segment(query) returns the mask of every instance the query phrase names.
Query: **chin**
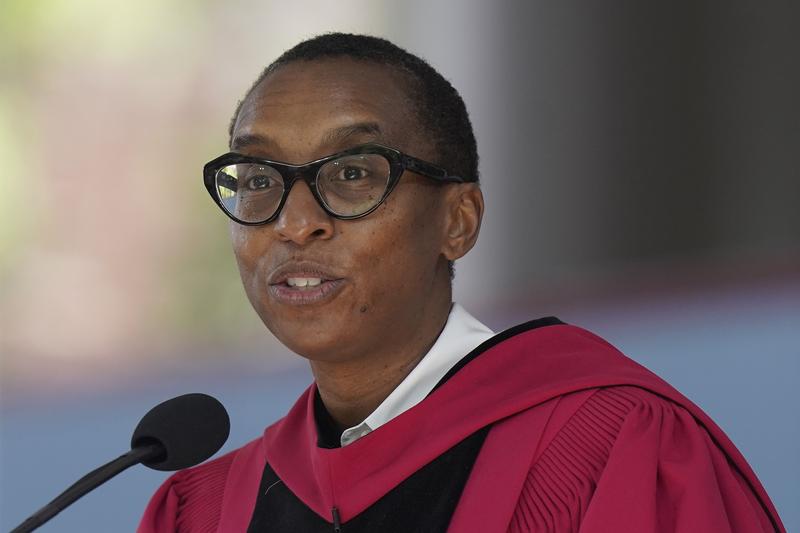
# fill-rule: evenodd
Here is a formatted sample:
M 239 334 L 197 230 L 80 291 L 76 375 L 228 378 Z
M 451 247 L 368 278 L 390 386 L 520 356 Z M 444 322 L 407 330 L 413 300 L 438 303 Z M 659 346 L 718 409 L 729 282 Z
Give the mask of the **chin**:
M 262 321 L 274 336 L 291 351 L 309 360 L 316 361 L 336 361 L 347 357 L 349 353 L 341 353 L 343 347 L 349 347 L 354 345 L 354 338 L 347 333 L 347 326 L 353 324 L 347 321 L 337 324 L 321 324 L 319 320 L 287 319 L 280 320 L 262 315 Z
M 351 344 L 342 339 L 338 339 L 331 342 L 308 342 L 308 339 L 286 338 L 277 337 L 290 351 L 310 361 L 325 362 L 340 362 L 344 360 L 348 357 L 348 353 L 341 353 L 335 347 L 348 346 Z

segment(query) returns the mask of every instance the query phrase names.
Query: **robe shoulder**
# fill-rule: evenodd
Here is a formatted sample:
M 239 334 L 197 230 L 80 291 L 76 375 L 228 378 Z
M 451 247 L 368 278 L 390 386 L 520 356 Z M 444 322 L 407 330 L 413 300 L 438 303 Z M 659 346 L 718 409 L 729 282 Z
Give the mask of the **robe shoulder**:
M 249 444 L 203 464 L 174 473 L 155 492 L 146 508 L 136 533 L 171 533 L 176 532 L 209 533 L 218 531 L 226 486 L 232 465 L 238 456 L 248 451 L 257 441 L 253 441 Z
M 509 526 L 509 531 L 580 531 L 584 533 L 602 533 L 633 531 L 642 533 L 711 531 L 723 533 L 755 533 L 784 531 L 765 493 L 755 477 L 741 472 L 731 459 L 727 444 L 720 444 L 700 421 L 685 407 L 659 395 L 635 386 L 611 386 L 564 396 L 552 414 L 533 459 Z

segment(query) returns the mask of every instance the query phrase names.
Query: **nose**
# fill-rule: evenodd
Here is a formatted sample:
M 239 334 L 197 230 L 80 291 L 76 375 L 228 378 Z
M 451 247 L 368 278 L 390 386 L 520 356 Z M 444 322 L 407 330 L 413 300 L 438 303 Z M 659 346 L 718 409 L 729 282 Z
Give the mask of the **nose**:
M 304 245 L 315 239 L 327 239 L 333 236 L 333 219 L 322 208 L 314 197 L 307 183 L 299 180 L 292 188 L 280 213 L 274 224 L 273 229 L 281 240 L 294 242 L 299 245 Z

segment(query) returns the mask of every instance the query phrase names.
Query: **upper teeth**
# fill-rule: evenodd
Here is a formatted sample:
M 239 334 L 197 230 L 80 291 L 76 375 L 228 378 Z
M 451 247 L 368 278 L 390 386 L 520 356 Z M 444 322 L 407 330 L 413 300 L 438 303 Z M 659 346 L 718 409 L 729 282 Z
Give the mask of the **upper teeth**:
M 286 283 L 290 286 L 299 287 L 304 287 L 308 286 L 312 287 L 317 286 L 321 283 L 321 278 L 288 278 Z

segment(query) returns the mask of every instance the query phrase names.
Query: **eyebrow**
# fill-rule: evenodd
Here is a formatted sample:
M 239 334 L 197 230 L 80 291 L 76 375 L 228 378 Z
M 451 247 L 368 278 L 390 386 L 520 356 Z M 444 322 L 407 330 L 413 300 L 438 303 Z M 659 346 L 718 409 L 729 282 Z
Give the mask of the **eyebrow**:
M 383 138 L 383 132 L 378 123 L 372 122 L 363 122 L 340 127 L 329 130 L 323 135 L 322 142 L 323 145 L 334 145 L 342 143 L 351 137 L 359 135 L 368 135 L 372 137 L 374 141 L 381 141 Z M 274 141 L 270 137 L 260 134 L 252 133 L 238 135 L 231 141 L 231 150 L 240 150 L 247 147 L 256 146 L 275 145 Z
M 330 130 L 323 135 L 323 144 L 340 144 L 350 137 L 360 135 L 368 135 L 373 137 L 373 140 L 379 140 L 383 139 L 383 132 L 378 124 L 374 122 L 365 122 L 344 126 Z
M 238 150 L 252 146 L 262 145 L 270 145 L 274 143 L 269 137 L 258 134 L 241 134 L 243 135 L 238 135 L 231 141 L 231 150 Z

